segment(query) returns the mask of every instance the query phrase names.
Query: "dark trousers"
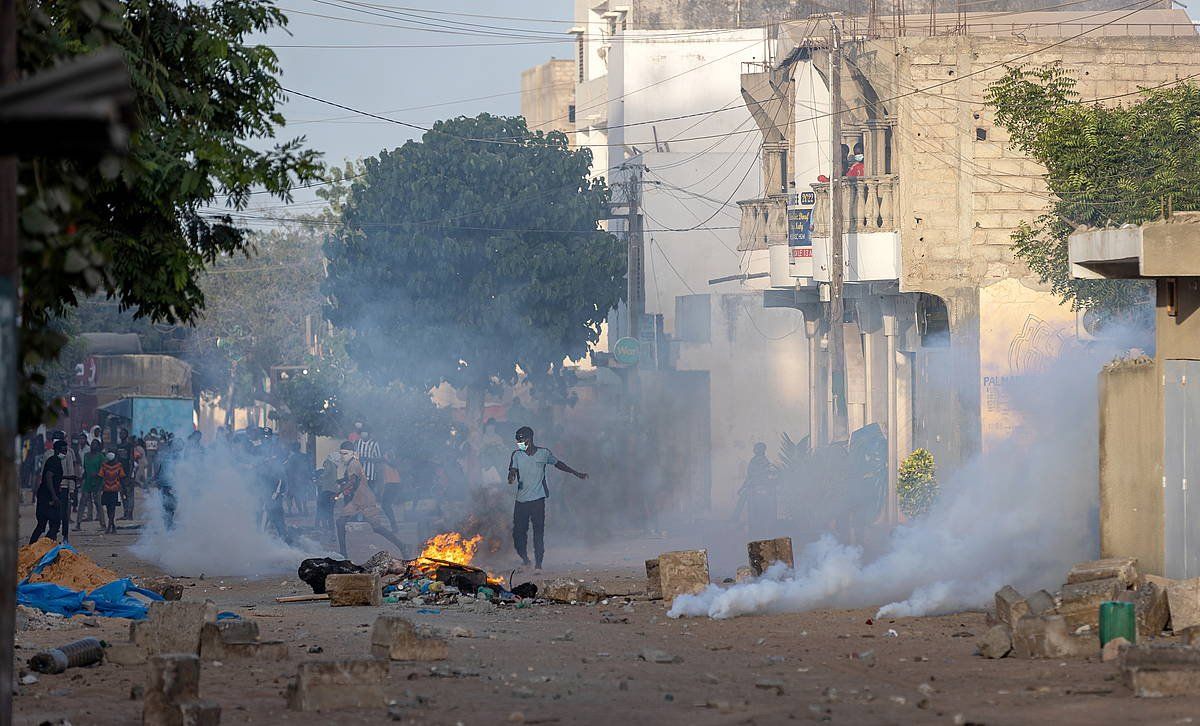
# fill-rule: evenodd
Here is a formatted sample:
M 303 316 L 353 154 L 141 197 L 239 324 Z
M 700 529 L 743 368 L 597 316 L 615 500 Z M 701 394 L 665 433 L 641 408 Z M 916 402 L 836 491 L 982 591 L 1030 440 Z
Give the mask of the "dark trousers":
M 533 530 L 533 542 L 536 566 L 540 568 L 543 562 L 544 548 L 545 498 L 527 502 L 516 502 L 514 507 L 513 522 L 513 540 L 516 551 L 523 561 L 528 563 L 527 548 L 528 531 L 531 521 Z
M 63 531 L 64 541 L 66 541 L 68 520 L 64 522 L 64 515 L 63 511 L 66 506 L 66 502 L 62 502 L 57 506 L 50 500 L 37 500 L 35 510 L 37 522 L 35 528 L 30 537 L 29 544 L 36 542 L 44 533 L 51 539 L 57 540 L 59 534 L 60 524 Z M 70 517 L 68 508 L 65 516 Z

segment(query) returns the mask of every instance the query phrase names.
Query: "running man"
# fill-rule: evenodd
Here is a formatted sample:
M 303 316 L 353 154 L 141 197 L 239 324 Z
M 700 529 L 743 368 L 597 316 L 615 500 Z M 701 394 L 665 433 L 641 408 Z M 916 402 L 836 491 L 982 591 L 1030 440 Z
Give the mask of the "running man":
M 545 501 L 549 495 L 545 469 L 550 466 L 584 480 L 588 479 L 588 474 L 577 471 L 555 457 L 549 449 L 535 445 L 533 428 L 522 426 L 515 434 L 517 450 L 512 453 L 508 473 L 508 484 L 517 486 L 513 518 L 513 539 L 516 552 L 527 567 L 530 563 L 527 553 L 528 529 L 532 523 L 535 561 L 535 571 L 542 571 L 544 551 Z

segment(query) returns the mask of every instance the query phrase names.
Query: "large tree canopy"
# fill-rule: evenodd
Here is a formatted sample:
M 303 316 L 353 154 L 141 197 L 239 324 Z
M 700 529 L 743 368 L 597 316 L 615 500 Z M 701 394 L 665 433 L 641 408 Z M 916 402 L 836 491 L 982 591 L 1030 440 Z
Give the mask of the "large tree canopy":
M 365 176 L 354 182 L 342 213 L 341 225 L 327 242 L 329 320 L 355 332 L 347 347 L 360 369 L 383 383 L 398 381 L 425 390 L 443 381 L 480 392 L 492 381 L 514 382 L 518 365 L 534 382 L 556 374 L 564 357 L 582 357 L 598 337 L 601 322 L 623 294 L 624 248 L 613 236 L 599 229 L 598 222 L 605 217 L 609 192 L 602 180 L 589 178 L 590 150 L 570 150 L 563 134 L 530 133 L 523 119 L 483 115 L 438 122 L 422 139 L 365 161 Z
M 282 98 L 276 57 L 268 47 L 244 43 L 248 37 L 285 23 L 284 15 L 267 0 L 215 0 L 209 3 L 180 3 L 169 0 L 48 0 L 21 4 L 18 68 L 28 74 L 107 45 L 122 49 L 134 83 L 136 122 L 128 157 L 86 161 L 27 159 L 21 163 L 19 184 L 22 305 L 23 424 L 30 425 L 42 414 L 37 366 L 53 360 L 65 340 L 51 325 L 87 296 L 100 292 L 141 316 L 168 322 L 193 322 L 205 303 L 198 273 L 219 258 L 245 251 L 246 236 L 226 219 L 205 214 L 204 206 L 222 203 L 243 207 L 256 187 L 284 199 L 292 185 L 318 177 L 317 156 L 295 138 L 261 151 L 261 140 L 272 138 L 284 121 L 277 108 Z
M 1067 235 L 1079 225 L 1097 226 L 1143 222 L 1163 215 L 1169 208 L 1200 210 L 1200 89 L 1188 83 L 1148 89 L 1130 103 L 1108 106 L 1078 101 L 1075 79 L 1057 64 L 1031 69 L 1013 68 L 988 88 L 988 101 L 995 109 L 997 122 L 1008 131 L 1013 145 L 1046 166 L 1046 182 L 1054 198 L 1051 210 L 1031 224 L 1023 224 L 1012 234 L 1016 255 L 1076 309 L 1085 309 L 1122 319 L 1146 310 L 1152 289 L 1147 284 L 1131 281 L 1077 280 L 1070 277 L 1067 258 Z

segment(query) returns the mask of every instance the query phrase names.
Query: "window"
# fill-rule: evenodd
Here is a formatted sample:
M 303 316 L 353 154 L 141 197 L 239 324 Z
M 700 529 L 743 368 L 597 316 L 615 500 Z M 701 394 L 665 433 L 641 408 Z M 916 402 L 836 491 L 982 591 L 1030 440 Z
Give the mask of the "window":
M 574 123 L 576 120 L 576 108 L 575 104 L 570 104 L 568 108 L 568 118 L 569 122 Z
M 983 128 L 979 128 L 977 127 L 975 131 L 977 141 L 987 141 L 987 130 Z
M 584 33 L 577 33 L 578 75 L 578 82 L 581 83 L 585 82 L 585 48 Z

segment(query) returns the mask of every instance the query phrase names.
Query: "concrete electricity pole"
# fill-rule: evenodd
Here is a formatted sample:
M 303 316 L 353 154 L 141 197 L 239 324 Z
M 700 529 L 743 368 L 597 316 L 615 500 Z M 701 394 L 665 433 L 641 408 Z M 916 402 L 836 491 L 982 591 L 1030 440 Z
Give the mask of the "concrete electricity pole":
M 844 271 L 844 212 L 842 202 L 842 159 L 841 118 L 842 106 L 840 92 L 842 42 L 836 16 L 830 15 L 830 45 L 829 62 L 831 138 L 830 205 L 830 275 L 828 312 L 828 322 L 830 373 L 830 394 L 833 400 L 832 415 L 829 423 L 831 440 L 840 440 L 847 437 L 845 362 L 843 281 Z
M 643 224 L 640 208 L 643 167 L 639 164 L 630 164 L 627 180 L 627 201 L 626 230 L 627 249 L 627 299 L 630 327 L 630 336 L 636 339 L 640 339 L 642 319 L 645 313 L 645 285 Z

